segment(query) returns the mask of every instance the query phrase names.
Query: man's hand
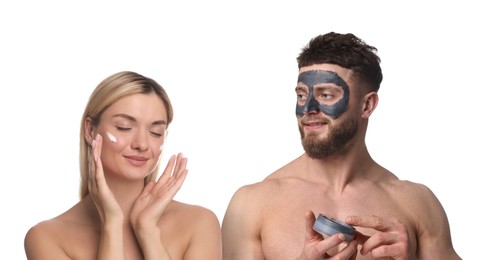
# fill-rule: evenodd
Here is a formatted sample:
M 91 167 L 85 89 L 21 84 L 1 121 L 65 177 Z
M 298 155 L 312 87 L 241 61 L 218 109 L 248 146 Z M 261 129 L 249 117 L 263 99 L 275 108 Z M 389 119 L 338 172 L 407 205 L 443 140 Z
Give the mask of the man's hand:
M 304 246 L 303 251 L 298 259 L 303 260 L 330 259 L 355 259 L 357 254 L 357 250 L 358 242 L 354 240 L 348 243 L 346 247 L 343 248 L 333 255 L 328 254 L 328 252 L 332 253 L 331 249 L 338 247 L 343 243 L 347 243 L 343 234 L 336 234 L 333 236 L 325 238 L 320 234 L 313 230 L 313 226 L 315 221 L 315 214 L 311 211 L 307 211 L 305 217 L 305 222 L 306 234 Z
M 391 257 L 389 259 L 403 260 L 410 259 L 416 259 L 413 252 L 410 248 L 409 237 L 406 226 L 397 219 L 391 218 L 384 218 L 377 216 L 348 216 L 345 221 L 348 224 L 355 226 L 375 229 L 377 232 L 371 236 L 367 236 L 357 231 L 355 238 L 362 246 L 360 253 L 363 255 L 370 253 L 373 258 Z

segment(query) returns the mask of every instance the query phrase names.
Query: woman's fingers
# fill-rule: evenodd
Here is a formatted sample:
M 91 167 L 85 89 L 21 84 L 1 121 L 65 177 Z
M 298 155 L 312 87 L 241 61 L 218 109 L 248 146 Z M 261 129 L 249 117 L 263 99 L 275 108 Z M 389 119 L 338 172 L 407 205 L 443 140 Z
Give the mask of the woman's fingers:
M 182 152 L 177 155 L 172 155 L 168 162 L 168 163 L 163 173 L 158 180 L 158 184 L 162 185 L 171 181 L 177 179 L 181 178 L 182 173 L 186 172 L 187 158 L 183 157 L 183 156 Z
M 102 149 L 102 136 L 98 133 L 95 138 L 92 141 L 92 158 L 90 162 L 91 163 L 90 170 L 90 177 L 92 184 L 96 185 L 97 189 L 101 188 L 101 185 L 106 185 L 105 180 L 102 163 L 100 158 Z

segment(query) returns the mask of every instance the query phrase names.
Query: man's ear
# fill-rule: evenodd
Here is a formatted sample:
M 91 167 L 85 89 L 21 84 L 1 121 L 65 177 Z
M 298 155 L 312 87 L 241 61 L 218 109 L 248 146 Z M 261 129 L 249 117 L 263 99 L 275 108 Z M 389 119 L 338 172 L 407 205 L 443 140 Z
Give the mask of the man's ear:
M 84 135 L 85 139 L 88 144 L 91 144 L 94 139 L 96 135 L 96 132 L 94 127 L 93 126 L 93 119 L 90 117 L 86 117 L 84 121 Z
M 377 92 L 370 92 L 364 96 L 363 102 L 362 115 L 363 118 L 369 118 L 375 109 L 378 103 L 378 96 Z

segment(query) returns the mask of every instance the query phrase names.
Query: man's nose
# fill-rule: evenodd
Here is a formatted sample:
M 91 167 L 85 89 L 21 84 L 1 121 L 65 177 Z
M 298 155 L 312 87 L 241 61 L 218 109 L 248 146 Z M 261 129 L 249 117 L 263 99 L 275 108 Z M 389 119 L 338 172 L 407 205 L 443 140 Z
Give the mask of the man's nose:
M 303 112 L 306 113 L 315 113 L 319 112 L 319 102 L 314 98 L 312 97 L 307 100 L 305 105 L 304 106 Z

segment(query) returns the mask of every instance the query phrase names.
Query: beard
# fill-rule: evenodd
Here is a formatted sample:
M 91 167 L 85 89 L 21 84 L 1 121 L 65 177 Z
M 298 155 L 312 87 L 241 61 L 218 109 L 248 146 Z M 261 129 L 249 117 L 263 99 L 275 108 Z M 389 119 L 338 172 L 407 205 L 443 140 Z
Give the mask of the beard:
M 349 119 L 343 122 L 336 126 L 331 126 L 331 124 L 327 124 L 331 127 L 327 138 L 323 139 L 318 139 L 316 135 L 310 135 L 306 137 L 303 129 L 299 125 L 299 129 L 301 137 L 301 141 L 304 149 L 307 155 L 314 159 L 323 159 L 329 156 L 347 151 L 347 145 L 350 140 L 355 136 L 358 131 L 358 123 L 353 120 Z

